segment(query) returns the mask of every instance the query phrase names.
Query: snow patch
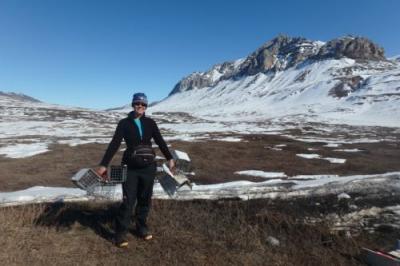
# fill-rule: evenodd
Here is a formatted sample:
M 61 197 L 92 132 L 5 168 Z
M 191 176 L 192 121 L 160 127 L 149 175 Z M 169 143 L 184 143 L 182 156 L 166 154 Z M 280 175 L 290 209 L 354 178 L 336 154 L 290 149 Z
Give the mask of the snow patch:
M 32 143 L 30 144 L 17 144 L 4 147 L 0 148 L 0 154 L 7 156 L 5 157 L 14 158 L 21 158 L 28 157 L 43 153 L 49 151 L 47 143 Z
M 356 152 L 360 152 L 364 151 L 356 148 L 354 149 L 336 149 L 332 151 L 347 152 L 351 152 L 349 153 Z
M 229 137 L 224 137 L 222 138 L 214 138 L 213 140 L 221 141 L 232 142 L 239 142 L 243 140 L 241 138 Z
M 245 200 L 256 198 L 276 198 L 305 197 L 313 195 L 319 195 L 347 193 L 358 190 L 361 190 L 367 193 L 369 188 L 375 188 L 379 185 L 388 189 L 395 189 L 400 190 L 400 172 L 391 172 L 391 173 L 372 175 L 356 175 L 348 176 L 324 175 L 296 176 L 284 179 L 278 178 L 261 182 L 239 181 L 208 185 L 201 185 L 193 184 L 192 191 L 188 188 L 184 187 L 177 192 L 176 200 L 209 199 L 234 198 L 240 198 Z M 43 187 L 36 186 L 25 190 L 10 192 L 0 192 L 0 205 L 13 205 L 37 202 L 46 202 L 60 200 L 86 200 L 90 199 L 83 190 L 75 188 L 65 188 Z M 154 198 L 165 199 L 169 198 L 158 182 L 154 187 Z M 116 190 L 115 199 L 121 199 L 120 190 Z M 393 210 L 400 212 L 400 208 Z
M 321 159 L 327 160 L 331 163 L 342 164 L 346 162 L 346 159 L 335 158 L 325 157 Z
M 258 177 L 267 178 L 284 178 L 288 176 L 285 173 L 281 172 L 268 172 L 256 170 L 246 170 L 244 171 L 239 171 L 235 172 L 235 174 L 242 175 L 254 176 Z
M 338 143 L 329 143 L 325 145 L 323 146 L 325 147 L 338 147 L 342 144 Z
M 296 154 L 296 156 L 301 157 L 307 159 L 319 159 L 322 157 L 318 154 Z
M 86 191 L 76 188 L 50 187 L 39 186 L 35 186 L 30 188 L 23 190 L 12 192 L 0 192 L 0 205 L 10 205 L 19 204 L 30 203 L 51 202 L 61 200 L 72 200 L 74 199 L 87 200 Z
M 296 154 L 296 156 L 301 157 L 307 159 L 321 159 L 329 161 L 331 163 L 339 163 L 341 164 L 346 162 L 346 159 L 335 158 L 327 157 L 322 157 L 321 155 L 317 154 Z

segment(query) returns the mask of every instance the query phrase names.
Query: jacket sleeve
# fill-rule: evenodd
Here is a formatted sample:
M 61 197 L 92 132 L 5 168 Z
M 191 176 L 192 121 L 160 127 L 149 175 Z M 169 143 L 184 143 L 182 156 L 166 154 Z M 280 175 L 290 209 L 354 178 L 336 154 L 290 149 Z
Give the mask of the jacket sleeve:
M 164 140 L 156 123 L 155 121 L 154 123 L 153 138 L 155 142 L 159 147 L 161 151 L 167 160 L 169 160 L 173 158 Z
M 104 155 L 102 161 L 101 159 L 100 165 L 103 166 L 107 167 L 110 162 L 115 154 L 119 148 L 121 144 L 121 142 L 123 138 L 123 133 L 122 122 L 121 120 L 118 124 L 113 137 Z

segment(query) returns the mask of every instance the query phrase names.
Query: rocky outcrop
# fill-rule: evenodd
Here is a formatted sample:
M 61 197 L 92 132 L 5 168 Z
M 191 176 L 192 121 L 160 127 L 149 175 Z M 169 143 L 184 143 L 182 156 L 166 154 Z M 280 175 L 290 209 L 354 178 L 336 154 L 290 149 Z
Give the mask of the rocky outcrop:
M 195 72 L 197 73 L 193 73 L 187 77 L 178 82 L 170 93 L 169 95 L 172 95 L 179 92 L 191 90 L 195 88 L 201 88 L 206 87 L 211 85 L 212 83 L 210 79 L 206 78 L 204 74 L 200 72 Z
M 282 35 L 268 42 L 256 51 L 247 57 L 243 63 L 238 74 L 239 76 L 252 75 L 262 72 L 283 70 L 293 66 L 305 60 L 318 52 L 321 43 L 310 41 L 304 38 L 293 38 Z
M 186 91 L 191 90 L 197 88 L 202 88 L 212 86 L 221 80 L 228 79 L 232 77 L 238 71 L 238 67 L 242 60 L 238 60 L 233 62 L 226 62 L 213 66 L 210 71 L 204 72 L 196 72 L 191 74 L 183 79 L 177 83 L 169 95 L 171 95 L 182 91 Z
M 338 79 L 341 80 L 329 91 L 329 95 L 338 98 L 347 97 L 350 93 L 355 91 L 361 88 L 364 80 L 361 76 L 352 76 L 350 77 L 342 78 Z
M 323 46 L 321 48 L 315 59 L 321 60 L 329 58 L 335 58 L 337 59 L 345 57 L 358 60 L 386 60 L 384 53 L 384 49 L 375 44 L 367 38 L 357 37 L 351 37 L 347 37 L 336 39 L 330 41 Z

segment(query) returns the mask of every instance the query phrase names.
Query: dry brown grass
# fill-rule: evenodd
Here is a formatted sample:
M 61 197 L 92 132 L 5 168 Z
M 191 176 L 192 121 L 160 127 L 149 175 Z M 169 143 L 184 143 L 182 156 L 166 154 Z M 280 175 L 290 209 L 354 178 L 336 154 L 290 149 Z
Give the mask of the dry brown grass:
M 237 201 L 155 201 L 150 218 L 150 223 L 156 236 L 153 242 L 144 242 L 130 235 L 130 249 L 121 250 L 113 246 L 111 240 L 113 236 L 113 221 L 117 204 L 88 203 L 36 205 L 0 208 L 0 260 L 2 265 L 104 265 L 108 264 L 127 265 L 307 265 L 359 265 L 359 248 L 364 245 L 373 248 L 388 245 L 400 236 L 398 232 L 389 231 L 372 234 L 363 233 L 353 239 L 331 234 L 327 224 L 306 225 L 301 218 L 307 215 L 317 217 L 332 212 L 340 213 L 335 200 L 319 200 L 319 207 L 313 204 L 311 199 L 283 202 L 267 200 Z M 192 180 L 198 183 L 213 183 L 240 179 L 261 180 L 256 178 L 234 175 L 234 171 L 247 170 L 282 171 L 289 175 L 306 174 L 369 174 L 400 170 L 398 160 L 400 153 L 398 143 L 378 143 L 346 145 L 340 148 L 358 148 L 364 151 L 360 153 L 335 152 L 332 148 L 323 147 L 323 143 L 304 143 L 280 136 L 258 135 L 243 136 L 247 142 L 234 143 L 218 141 L 196 142 L 172 141 L 172 148 L 188 152 L 192 159 L 196 175 Z M 36 185 L 59 186 L 73 186 L 69 179 L 78 169 L 97 165 L 107 145 L 88 144 L 75 147 L 64 145 L 51 146 L 52 151 L 23 159 L 8 159 L 0 156 L 0 192 L 21 189 Z M 320 149 L 316 153 L 326 157 L 347 158 L 346 164 L 334 164 L 321 160 L 310 160 L 297 157 L 295 153 L 313 153 L 306 150 L 311 147 Z M 274 236 L 281 241 L 281 247 L 273 247 L 266 242 L 267 236 Z M 270 148 L 276 144 L 287 144 L 280 152 Z M 114 165 L 119 163 L 121 152 L 114 159 Z M 366 206 L 373 203 L 365 202 Z
M 192 159 L 196 174 L 193 180 L 198 183 L 211 183 L 246 179 L 254 181 L 259 181 L 263 179 L 249 176 L 235 175 L 234 172 L 244 170 L 260 170 L 274 172 L 283 172 L 290 176 L 296 175 L 325 174 L 336 174 L 341 175 L 385 173 L 391 171 L 400 171 L 400 165 L 397 160 L 400 156 L 399 144 L 386 142 L 374 143 L 349 144 L 334 148 L 323 147 L 324 143 L 306 143 L 280 136 L 268 135 L 251 135 L 243 137 L 248 142 L 236 142 L 232 143 L 220 141 L 194 142 L 173 142 L 172 146 L 177 149 L 181 149 L 189 153 Z M 295 155 L 299 153 L 316 153 L 326 157 L 342 158 L 348 160 L 343 164 L 334 164 L 325 160 L 315 159 L 304 159 Z M 364 151 L 354 153 L 334 151 L 334 149 L 352 149 L 357 148 Z M 270 149 L 279 144 L 286 144 L 281 151 Z M 308 151 L 307 148 L 316 148 L 318 151 Z
M 26 188 L 37 185 L 52 186 L 73 186 L 70 179 L 79 169 L 96 166 L 100 161 L 105 149 L 106 145 L 96 144 L 87 144 L 74 147 L 66 145 L 54 145 L 50 147 L 51 151 L 26 158 L 14 159 L 0 157 L 0 191 L 11 191 Z M 121 155 L 119 152 L 115 157 L 113 162 L 118 165 Z
M 84 203 L 65 204 L 61 203 L 2 208 L 0 212 L 0 228 L 2 235 L 0 242 L 0 260 L 3 265 L 127 265 L 361 265 L 358 256 L 361 243 L 368 243 L 367 239 L 355 239 L 331 234 L 326 224 L 319 224 L 312 226 L 300 222 L 298 212 L 294 212 L 277 205 L 269 205 L 269 200 L 239 201 L 195 201 L 181 202 L 156 200 L 149 221 L 156 238 L 148 243 L 129 235 L 130 245 L 128 249 L 119 249 L 113 246 L 111 240 L 113 233 L 113 219 L 118 204 Z M 273 236 L 280 239 L 280 247 L 274 247 L 267 243 L 267 236 Z
M 172 148 L 185 151 L 192 157 L 195 174 L 193 181 L 200 184 L 221 182 L 246 179 L 253 181 L 262 181 L 263 179 L 255 177 L 239 175 L 234 174 L 235 171 L 248 170 L 260 170 L 276 172 L 284 172 L 288 175 L 311 174 L 337 174 L 341 175 L 383 173 L 391 171 L 400 171 L 400 165 L 398 161 L 400 154 L 399 144 L 386 142 L 345 145 L 339 148 L 358 148 L 363 150 L 362 152 L 352 153 L 334 151 L 335 148 L 328 148 L 323 146 L 324 143 L 305 143 L 280 136 L 266 135 L 249 135 L 243 137 L 246 142 L 231 142 L 217 141 L 189 142 L 177 141 L 171 142 Z M 26 188 L 36 185 L 55 186 L 72 186 L 70 179 L 80 168 L 96 166 L 101 159 L 107 146 L 103 144 L 87 144 L 74 147 L 66 145 L 54 145 L 49 152 L 26 158 L 18 159 L 11 159 L 0 156 L 0 191 L 9 191 Z M 297 153 L 318 153 L 325 157 L 346 158 L 346 164 L 332 164 L 325 160 L 306 159 L 296 156 Z M 123 152 L 119 152 L 114 158 L 113 163 L 118 165 Z M 270 149 L 279 144 L 287 144 L 281 151 Z M 318 151 L 308 151 L 307 148 L 317 148 Z

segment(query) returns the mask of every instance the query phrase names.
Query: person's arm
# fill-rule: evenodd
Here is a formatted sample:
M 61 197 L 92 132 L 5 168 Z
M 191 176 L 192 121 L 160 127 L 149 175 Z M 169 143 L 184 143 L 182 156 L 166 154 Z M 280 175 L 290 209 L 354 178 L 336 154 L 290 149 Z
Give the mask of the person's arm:
M 104 169 L 103 170 L 103 173 L 115 154 L 118 150 L 121 144 L 122 138 L 123 140 L 123 135 L 122 122 L 120 121 L 116 129 L 113 137 L 100 163 L 100 168 Z
M 153 138 L 155 142 L 158 146 L 168 162 L 168 166 L 173 172 L 175 167 L 175 162 L 173 159 L 173 157 L 170 152 L 167 145 L 164 140 L 156 123 L 154 121 L 154 125 Z

